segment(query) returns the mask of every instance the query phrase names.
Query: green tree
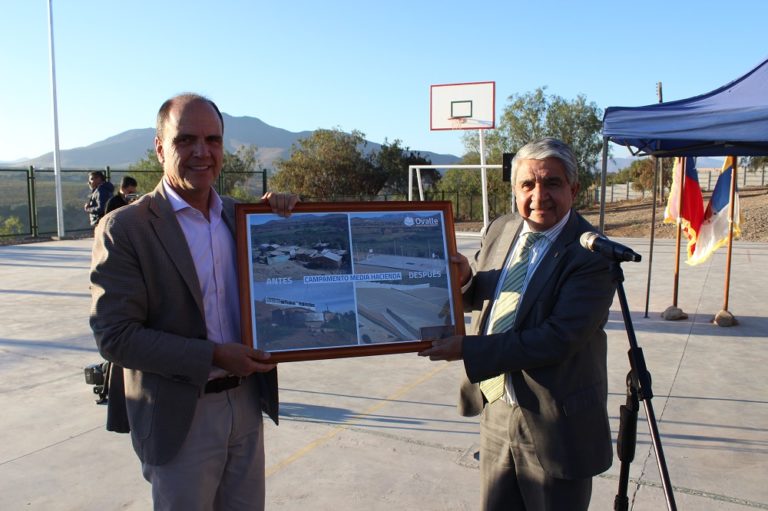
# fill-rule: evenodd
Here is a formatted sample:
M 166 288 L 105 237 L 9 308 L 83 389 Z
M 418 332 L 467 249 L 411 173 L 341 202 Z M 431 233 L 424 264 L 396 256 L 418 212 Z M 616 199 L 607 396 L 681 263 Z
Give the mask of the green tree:
M 11 216 L 3 219 L 0 216 L 0 235 L 10 235 L 23 233 L 22 232 L 24 228 L 21 221 L 17 216 Z
M 768 156 L 755 156 L 751 157 L 743 157 L 741 164 L 750 172 L 756 172 L 766 166 L 768 166 Z
M 129 173 L 137 180 L 137 190 L 141 193 L 146 193 L 153 190 L 163 175 L 163 170 L 162 166 L 158 160 L 154 149 L 148 149 L 145 157 L 134 164 L 128 166 Z
M 293 145 L 290 158 L 286 160 L 278 160 L 275 164 L 278 171 L 272 179 L 272 189 L 285 190 L 316 199 L 328 199 L 338 196 L 376 195 L 387 180 L 387 176 L 376 168 L 373 156 L 363 154 L 366 143 L 363 133 L 356 130 L 348 134 L 338 129 L 320 129 Z
M 607 174 L 606 178 L 606 182 L 608 185 L 629 183 L 632 179 L 630 167 L 626 167 L 616 172 Z
M 495 130 L 487 130 L 484 139 L 488 163 L 501 164 L 503 152 L 514 153 L 530 141 L 547 136 L 559 138 L 571 146 L 576 156 L 579 172 L 579 181 L 583 192 L 592 184 L 602 147 L 601 126 L 602 110 L 593 102 L 588 102 L 584 95 L 579 95 L 573 100 L 567 100 L 559 96 L 546 94 L 546 87 L 540 87 L 534 91 L 519 95 L 511 95 Z M 473 132 L 468 132 L 463 139 L 468 155 L 479 154 L 479 136 Z
M 643 192 L 654 189 L 653 188 L 655 169 L 655 163 L 653 158 L 641 158 L 643 159 L 634 160 L 627 169 L 632 183 L 632 189 Z
M 450 192 L 459 191 L 460 193 L 479 194 L 482 192 L 481 173 L 480 169 L 454 169 L 446 170 L 438 186 L 439 191 Z M 502 171 L 499 169 L 487 169 L 486 173 L 488 192 L 491 195 L 500 195 L 509 194 L 511 190 L 511 186 L 509 182 L 504 182 L 502 178 Z M 480 159 L 479 152 L 468 152 L 461 159 L 460 164 L 465 165 L 480 165 Z M 486 164 L 501 164 L 501 153 L 499 153 L 499 158 L 498 162 L 487 160 Z
M 459 192 L 465 194 L 478 194 L 482 193 L 481 173 L 480 169 L 454 169 L 446 170 L 436 188 L 442 192 Z M 511 184 L 503 182 L 502 177 L 502 173 L 500 169 L 489 169 L 486 171 L 488 194 L 501 195 L 511 193 Z
M 257 156 L 257 146 L 253 145 L 242 145 L 236 149 L 236 153 L 225 152 L 222 172 L 221 177 L 217 186 L 222 194 L 227 195 L 240 200 L 249 201 L 256 199 L 260 194 L 251 192 L 261 188 L 254 183 L 252 179 L 260 179 L 261 175 L 256 176 L 255 172 L 265 172 L 265 170 L 260 170 L 260 162 Z
M 386 192 L 406 195 L 408 191 L 408 169 L 410 165 L 431 165 L 431 160 L 422 156 L 419 152 L 412 152 L 409 147 L 402 147 L 399 139 L 389 144 L 386 140 L 379 151 L 374 156 L 374 162 L 379 172 L 383 173 L 387 178 L 385 185 Z M 440 173 L 435 169 L 423 169 L 420 173 L 424 184 L 433 189 L 440 179 Z
M 616 183 L 625 183 L 632 182 L 632 189 L 639 191 L 652 191 L 653 187 L 656 170 L 655 157 L 649 157 L 635 160 L 628 166 L 612 176 L 608 176 L 607 183 L 611 184 Z M 674 158 L 661 158 L 661 185 L 668 188 L 671 183 L 672 173 L 672 169 L 674 162 Z

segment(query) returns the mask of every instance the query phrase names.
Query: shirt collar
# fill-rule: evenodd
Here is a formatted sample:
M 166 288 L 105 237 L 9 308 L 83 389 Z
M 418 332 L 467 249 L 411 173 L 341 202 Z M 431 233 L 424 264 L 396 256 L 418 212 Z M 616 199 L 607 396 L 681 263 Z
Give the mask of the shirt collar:
M 179 195 L 170 185 L 166 178 L 163 177 L 162 182 L 165 193 L 175 213 L 187 208 L 191 208 L 193 207 Z M 211 218 L 221 217 L 223 206 L 223 201 L 213 187 L 211 187 L 211 193 L 209 199 L 209 214 Z
M 548 230 L 541 232 L 546 239 L 552 244 L 557 238 L 562 231 L 569 218 L 571 214 L 570 209 L 565 216 L 556 224 Z M 532 231 L 528 224 L 524 220 L 521 235 Z

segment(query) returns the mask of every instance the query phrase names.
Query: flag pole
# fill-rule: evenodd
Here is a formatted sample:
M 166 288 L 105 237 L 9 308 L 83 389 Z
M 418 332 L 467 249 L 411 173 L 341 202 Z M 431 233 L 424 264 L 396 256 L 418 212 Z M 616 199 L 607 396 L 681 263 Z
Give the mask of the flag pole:
M 678 292 L 680 261 L 680 255 L 682 227 L 683 202 L 685 183 L 687 158 L 681 157 L 681 170 L 679 178 L 679 192 L 677 218 L 676 217 L 677 228 L 673 290 L 673 304 L 662 313 L 661 317 L 666 320 L 674 320 L 687 319 L 688 316 L 677 306 L 678 302 Z
M 728 217 L 729 227 L 726 264 L 724 300 L 723 309 L 717 313 L 713 322 L 719 326 L 734 326 L 737 322 L 735 318 L 728 310 L 729 302 L 729 292 L 731 268 L 732 256 L 732 247 L 734 226 L 735 198 L 736 182 L 737 176 L 738 158 L 732 155 L 732 168 L 730 188 L 730 197 Z
M 678 212 L 676 222 L 677 226 L 676 237 L 676 255 L 674 272 L 673 295 L 673 307 L 677 307 L 678 303 L 678 289 L 679 281 L 680 259 L 681 246 L 682 226 L 683 205 L 685 182 L 687 158 L 683 157 L 681 163 L 681 173 L 679 181 L 680 185 L 680 193 L 678 199 Z

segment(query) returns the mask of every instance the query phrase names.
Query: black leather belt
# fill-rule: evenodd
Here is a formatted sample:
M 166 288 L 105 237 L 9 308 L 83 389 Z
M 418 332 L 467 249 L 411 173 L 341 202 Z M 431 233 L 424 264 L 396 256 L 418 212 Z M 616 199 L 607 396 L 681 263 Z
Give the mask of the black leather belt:
M 236 376 L 228 376 L 210 380 L 206 383 L 204 391 L 205 394 L 214 393 L 218 393 L 236 388 L 244 381 L 244 379 Z

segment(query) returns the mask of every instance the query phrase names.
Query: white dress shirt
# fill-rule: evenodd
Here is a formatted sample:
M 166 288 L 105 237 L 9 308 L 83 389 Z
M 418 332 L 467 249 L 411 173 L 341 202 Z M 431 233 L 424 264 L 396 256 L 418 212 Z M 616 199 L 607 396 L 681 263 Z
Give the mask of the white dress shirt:
M 217 343 L 240 342 L 240 310 L 236 264 L 236 252 L 234 239 L 222 216 L 223 203 L 221 198 L 212 188 L 209 203 L 209 220 L 199 211 L 191 206 L 172 189 L 163 177 L 164 190 L 174 210 L 177 219 L 184 233 L 195 267 L 203 300 L 204 314 L 208 339 Z

